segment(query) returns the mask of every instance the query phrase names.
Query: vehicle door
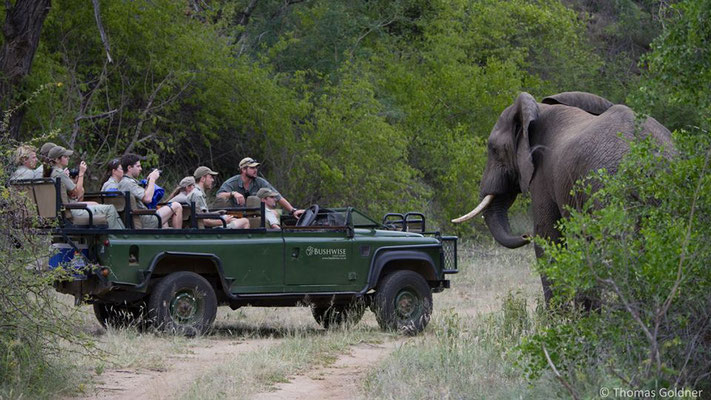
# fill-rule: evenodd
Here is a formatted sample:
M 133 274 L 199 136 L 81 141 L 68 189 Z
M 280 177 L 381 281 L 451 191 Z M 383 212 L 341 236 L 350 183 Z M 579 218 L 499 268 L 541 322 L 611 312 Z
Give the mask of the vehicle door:
M 313 226 L 305 228 L 293 228 L 284 230 L 285 253 L 285 291 L 297 293 L 339 290 L 355 290 L 360 289 L 359 278 L 354 266 L 353 251 L 353 236 L 347 226 Z
M 284 243 L 281 231 L 260 231 L 262 232 L 232 234 L 228 236 L 232 239 L 222 242 L 221 257 L 225 274 L 233 280 L 230 291 L 234 293 L 275 293 L 283 291 L 284 279 Z

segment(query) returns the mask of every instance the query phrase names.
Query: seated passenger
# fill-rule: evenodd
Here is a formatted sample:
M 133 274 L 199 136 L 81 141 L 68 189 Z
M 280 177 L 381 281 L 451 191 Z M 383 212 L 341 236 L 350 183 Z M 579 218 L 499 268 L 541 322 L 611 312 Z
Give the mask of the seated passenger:
M 182 179 L 179 184 L 168 197 L 170 202 L 178 202 L 184 204 L 189 204 L 190 202 L 188 199 L 189 194 L 192 192 L 195 187 L 195 181 L 194 177 L 190 176 Z
M 260 163 L 250 157 L 246 157 L 239 162 L 240 175 L 236 175 L 226 180 L 218 190 L 217 197 L 226 201 L 230 201 L 233 206 L 242 206 L 246 205 L 246 199 L 250 196 L 256 196 L 259 189 L 264 188 L 268 188 L 277 194 L 277 201 L 282 207 L 285 210 L 297 218 L 306 210 L 294 208 L 286 198 L 282 197 L 266 179 L 258 176 L 258 167 Z
M 40 165 L 38 166 L 36 170 L 40 177 L 48 177 L 51 173 L 51 167 L 49 164 L 48 155 L 49 151 L 57 145 L 51 142 L 46 142 L 48 143 L 43 144 L 40 149 L 37 155 L 39 160 Z
M 74 199 L 83 197 L 84 192 L 83 183 L 83 179 L 87 166 L 85 162 L 81 160 L 76 182 L 73 182 L 70 178 L 64 171 L 68 164 L 69 158 L 74 152 L 59 146 L 55 146 L 48 154 L 49 162 L 52 168 L 50 178 L 60 178 L 64 190 L 66 190 L 69 198 Z M 107 205 L 92 203 L 84 203 L 91 212 L 95 215 L 105 215 L 110 229 L 124 229 L 125 227 L 113 205 Z M 74 217 L 85 216 L 88 214 L 86 210 L 78 210 L 72 209 L 71 212 Z
M 156 169 L 151 172 L 148 176 L 146 188 L 141 187 L 138 183 L 137 178 L 141 175 L 142 167 L 138 156 L 134 154 L 126 154 L 121 159 L 121 165 L 124 171 L 124 175 L 118 186 L 119 190 L 123 192 L 128 191 L 136 200 L 137 208 L 142 209 L 148 209 L 147 205 L 152 202 L 155 189 L 155 183 L 160 175 L 160 171 Z M 165 228 L 171 227 L 179 229 L 182 227 L 182 207 L 178 202 L 173 202 L 166 206 L 156 210 L 156 214 L 160 216 L 162 227 Z M 140 218 L 144 229 L 152 229 L 159 228 L 158 219 L 153 215 L 141 215 Z
M 42 172 L 37 170 L 36 168 L 38 161 L 35 148 L 28 145 L 22 145 L 16 149 L 15 156 L 15 164 L 17 168 L 10 177 L 10 180 L 31 179 L 42 178 Z
M 267 188 L 261 188 L 257 193 L 257 195 L 265 205 L 265 216 L 266 224 L 268 229 L 281 229 L 279 216 L 274 208 L 276 207 L 277 201 L 278 193 L 271 190 Z
M 110 161 L 107 166 L 107 178 L 102 186 L 101 190 L 102 192 L 111 191 L 118 191 L 119 183 L 122 179 L 124 175 L 123 167 L 122 167 L 120 159 L 117 158 Z
M 200 212 L 208 212 L 208 209 L 205 192 L 213 188 L 214 180 L 214 175 L 217 175 L 218 173 L 205 166 L 199 166 L 194 172 L 193 176 L 196 183 L 194 188 L 190 193 L 188 197 L 189 201 L 196 203 L 196 209 Z M 230 229 L 245 229 L 249 228 L 249 220 L 246 218 L 236 218 L 230 215 L 224 215 L 222 218 Z M 221 222 L 217 220 L 203 219 L 205 226 L 210 227 L 222 226 Z

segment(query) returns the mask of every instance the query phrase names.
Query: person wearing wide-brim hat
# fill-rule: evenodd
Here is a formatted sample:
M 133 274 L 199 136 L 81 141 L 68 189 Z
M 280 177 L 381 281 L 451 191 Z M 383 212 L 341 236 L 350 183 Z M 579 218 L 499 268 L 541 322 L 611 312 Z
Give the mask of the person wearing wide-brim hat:
M 239 162 L 240 175 L 235 175 L 224 182 L 219 189 L 217 193 L 217 197 L 225 200 L 229 200 L 233 206 L 244 206 L 246 202 L 246 198 L 250 196 L 256 196 L 258 191 L 263 188 L 267 188 L 277 193 L 276 198 L 277 202 L 281 205 L 284 210 L 298 218 L 304 211 L 292 206 L 287 199 L 280 195 L 278 191 L 264 178 L 257 176 L 259 163 L 251 157 L 245 157 Z
M 206 193 L 214 186 L 214 176 L 219 174 L 206 166 L 200 166 L 194 171 L 193 176 L 196 183 L 195 187 L 188 197 L 191 202 L 195 202 L 196 209 L 205 212 L 209 211 L 207 206 Z M 244 229 L 249 228 L 249 220 L 246 218 L 239 218 L 229 215 L 224 215 L 220 218 L 225 221 L 227 228 L 234 229 Z M 217 227 L 222 226 L 222 222 L 215 219 L 205 219 L 203 224 L 207 227 Z
M 61 182 L 62 190 L 66 190 L 71 203 L 82 203 L 72 199 L 82 199 L 84 192 L 83 181 L 87 168 L 87 164 L 83 161 L 80 162 L 76 183 L 66 174 L 64 173 L 64 169 L 68 166 L 69 158 L 74 152 L 61 146 L 54 146 L 48 153 L 47 157 L 51 166 L 51 172 L 50 177 L 53 179 L 59 178 Z M 106 217 L 109 229 L 124 229 L 125 227 L 119 216 L 117 211 L 114 205 L 97 204 L 93 202 L 83 202 L 94 215 L 105 215 Z M 72 217 L 83 217 L 89 214 L 86 210 L 71 209 Z

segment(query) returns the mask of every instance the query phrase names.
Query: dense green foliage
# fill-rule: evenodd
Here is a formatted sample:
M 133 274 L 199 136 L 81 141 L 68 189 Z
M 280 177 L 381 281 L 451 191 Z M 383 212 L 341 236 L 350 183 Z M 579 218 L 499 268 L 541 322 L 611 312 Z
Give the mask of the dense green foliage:
M 92 341 L 80 328 L 73 308 L 58 302 L 56 294 L 48 289 L 54 281 L 67 279 L 66 273 L 60 270 L 47 271 L 45 266 L 49 252 L 49 241 L 46 235 L 37 234 L 37 218 L 26 211 L 33 208 L 31 199 L 3 186 L 0 190 L 0 281 L 0 398 L 51 398 L 59 393 L 71 391 L 75 388 L 77 374 L 63 357 L 65 351 L 93 351 Z M 2 152 L 0 160 L 9 161 L 8 153 Z M 4 173 L 0 171 L 0 177 L 5 177 Z M 5 142 L 3 148 L 9 147 Z
M 711 368 L 711 298 L 708 291 L 711 279 L 708 261 L 711 257 L 711 246 L 708 242 L 711 232 L 711 142 L 708 135 L 681 133 L 676 137 L 679 154 L 670 162 L 649 140 L 635 145 L 615 176 L 602 172 L 598 177 L 606 186 L 593 194 L 581 211 L 575 211 L 560 224 L 565 236 L 563 243 L 541 243 L 548 254 L 539 267 L 554 281 L 558 301 L 568 303 L 583 293 L 601 304 L 601 311 L 572 316 L 565 312 L 551 318 L 550 325 L 531 337 L 524 347 L 524 353 L 532 357 L 527 366 L 533 377 L 550 367 L 541 350 L 546 346 L 555 364 L 568 373 L 567 378 L 574 381 L 591 372 L 611 377 L 613 381 L 626 387 L 654 390 L 662 388 L 681 387 L 710 390 L 708 372 Z
M 113 61 L 109 63 L 90 7 L 78 0 L 59 0 L 48 15 L 33 70 L 25 85 L 29 92 L 46 83 L 60 82 L 63 86 L 40 97 L 27 108 L 23 137 L 41 144 L 38 136 L 52 131 L 52 140 L 78 151 L 89 164 L 90 186 L 99 186 L 106 160 L 129 151 L 145 155 L 144 165 L 165 169 L 171 182 L 191 172 L 197 165 L 206 164 L 221 172 L 221 180 L 235 173 L 238 161 L 247 154 L 264 162 L 262 173 L 295 204 L 354 205 L 377 215 L 386 210 L 426 209 L 441 225 L 473 204 L 485 156 L 484 141 L 498 114 L 521 89 L 540 95 L 565 90 L 594 90 L 603 60 L 586 40 L 584 27 L 577 14 L 558 1 L 425 1 L 414 0 L 353 2 L 311 1 L 304 2 L 258 1 L 252 10 L 249 1 L 181 2 L 162 0 L 151 2 L 101 2 L 101 11 Z

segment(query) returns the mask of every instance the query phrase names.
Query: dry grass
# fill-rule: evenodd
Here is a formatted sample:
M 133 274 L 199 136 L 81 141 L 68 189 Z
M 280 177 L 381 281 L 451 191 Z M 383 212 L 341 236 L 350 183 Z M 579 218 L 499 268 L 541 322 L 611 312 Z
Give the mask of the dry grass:
M 531 327 L 530 314 L 543 299 L 539 278 L 532 270 L 535 257 L 530 246 L 513 251 L 499 247 L 479 247 L 463 245 L 459 252 L 460 273 L 452 278 L 452 289 L 436 296 L 433 318 L 426 332 L 393 353 L 370 373 L 364 381 L 361 397 L 369 399 L 474 399 L 551 398 L 557 396 L 556 391 L 543 387 L 531 387 L 513 363 L 513 355 L 507 352 L 518 343 L 521 332 Z
M 202 368 L 187 382 L 181 382 L 180 398 L 245 398 L 252 394 L 270 389 L 276 383 L 287 381 L 292 376 L 332 363 L 351 346 L 362 342 L 375 343 L 396 340 L 397 336 L 380 331 L 372 313 L 368 312 L 360 323 L 354 326 L 327 332 L 316 324 L 308 308 L 244 308 L 234 311 L 225 307 L 219 308 L 214 330 L 209 335 L 188 339 L 183 337 L 140 332 L 136 329 L 102 329 L 94 317 L 90 306 L 82 306 L 86 331 L 97 333 L 97 346 L 103 357 L 88 357 L 72 353 L 73 364 L 79 366 L 84 377 L 94 377 L 77 384 L 77 391 L 84 396 L 93 392 L 92 382 L 101 381 L 103 372 L 119 369 L 166 371 L 177 357 L 192 355 L 195 350 L 226 341 L 260 341 L 259 345 L 248 351 L 226 356 L 217 364 Z M 498 247 L 476 247 L 467 243 L 460 246 L 460 274 L 450 276 L 453 288 L 434 295 L 435 310 L 430 325 L 425 332 L 396 351 L 372 371 L 364 381 L 361 396 L 365 398 L 428 398 L 432 397 L 459 398 L 464 394 L 455 387 L 477 388 L 484 397 L 506 398 L 506 394 L 520 393 L 525 384 L 509 364 L 505 363 L 498 349 L 483 336 L 494 338 L 497 324 L 486 316 L 500 309 L 506 295 L 511 291 L 517 291 L 519 298 L 526 299 L 529 309 L 534 307 L 541 292 L 539 278 L 530 270 L 534 259 L 532 248 L 526 248 L 512 251 Z M 467 340 L 467 351 L 446 348 L 448 343 L 470 338 L 473 333 L 480 336 L 477 340 Z M 515 392 L 485 391 L 485 387 L 513 387 Z M 437 391 L 424 390 L 426 385 L 438 385 Z M 435 382 L 427 378 L 433 374 L 441 376 Z M 455 378 L 452 372 L 443 374 L 450 369 L 459 373 Z

